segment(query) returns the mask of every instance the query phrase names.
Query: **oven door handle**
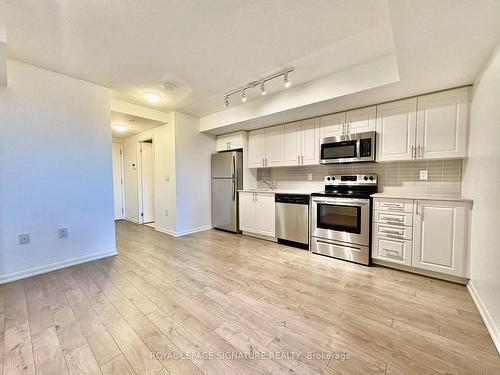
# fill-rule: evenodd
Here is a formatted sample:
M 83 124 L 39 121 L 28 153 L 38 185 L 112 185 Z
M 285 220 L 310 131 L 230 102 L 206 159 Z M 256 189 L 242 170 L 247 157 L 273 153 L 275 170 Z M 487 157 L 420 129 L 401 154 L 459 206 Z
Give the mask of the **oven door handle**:
M 339 205 L 344 206 L 352 206 L 357 207 L 364 206 L 368 204 L 368 202 L 359 202 L 355 203 L 353 202 L 333 201 L 327 201 L 317 200 L 313 200 L 313 202 L 323 204 Z

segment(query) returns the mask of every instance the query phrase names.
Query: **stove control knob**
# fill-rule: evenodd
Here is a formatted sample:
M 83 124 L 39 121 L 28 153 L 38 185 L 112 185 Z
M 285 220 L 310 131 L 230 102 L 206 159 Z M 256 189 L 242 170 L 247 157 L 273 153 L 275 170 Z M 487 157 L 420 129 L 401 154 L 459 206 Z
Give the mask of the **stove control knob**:
M 335 179 L 335 178 L 336 177 L 332 176 L 332 181 L 336 180 Z
M 364 180 L 367 181 L 368 179 L 368 177 L 366 176 L 364 176 Z
M 329 177 L 326 178 L 328 182 L 329 181 L 332 179 Z
M 373 176 L 371 176 L 369 177 L 370 181 L 373 181 L 374 180 Z

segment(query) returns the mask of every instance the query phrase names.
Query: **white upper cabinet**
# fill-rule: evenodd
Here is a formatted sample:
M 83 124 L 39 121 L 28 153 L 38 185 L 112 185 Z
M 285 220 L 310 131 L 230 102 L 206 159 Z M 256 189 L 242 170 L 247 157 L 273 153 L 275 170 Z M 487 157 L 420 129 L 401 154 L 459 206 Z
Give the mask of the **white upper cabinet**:
M 414 244 L 412 265 L 415 267 L 447 274 L 464 277 L 468 277 L 468 262 L 467 253 L 469 204 L 465 202 L 423 201 L 416 201 L 416 207 L 414 225 Z
M 249 153 L 248 164 L 250 168 L 260 167 L 283 166 L 284 164 L 284 125 L 280 125 L 262 129 L 249 132 L 249 136 L 248 153 Z
M 252 168 L 259 167 L 264 167 L 265 161 L 265 151 L 266 147 L 265 136 L 265 129 L 257 129 L 259 130 L 250 131 L 248 135 L 248 167 Z
M 415 152 L 416 122 L 417 98 L 412 98 L 378 105 L 376 110 L 377 114 L 376 122 L 377 138 L 377 149 L 376 151 L 377 161 L 409 160 L 414 158 Z
M 467 132 L 468 114 L 469 106 L 468 101 L 470 88 L 466 87 L 420 96 L 418 98 L 417 129 L 417 157 L 426 159 L 439 158 L 461 158 L 467 156 Z
M 301 165 L 312 165 L 319 164 L 319 123 L 317 118 L 301 121 L 300 145 L 301 149 Z
M 346 131 L 349 135 L 349 133 L 358 133 L 372 131 L 376 131 L 376 106 L 372 106 L 370 107 L 360 108 L 346 112 Z
M 271 167 L 274 166 L 284 166 L 284 125 L 278 125 L 266 129 L 265 140 L 265 166 Z
M 286 124 L 284 130 L 284 165 L 292 166 L 293 165 L 310 165 L 319 164 L 319 122 L 317 118 Z
M 221 151 L 238 149 L 242 149 L 244 144 L 246 133 L 245 131 L 236 132 L 217 136 L 216 141 L 216 150 L 217 152 Z
M 321 117 L 320 120 L 320 138 L 337 136 L 345 134 L 346 130 L 346 112 L 340 112 L 342 113 L 337 113 Z
M 301 129 L 301 125 L 300 121 L 291 123 L 285 125 L 284 130 L 284 165 L 287 166 L 300 165 L 300 147 Z

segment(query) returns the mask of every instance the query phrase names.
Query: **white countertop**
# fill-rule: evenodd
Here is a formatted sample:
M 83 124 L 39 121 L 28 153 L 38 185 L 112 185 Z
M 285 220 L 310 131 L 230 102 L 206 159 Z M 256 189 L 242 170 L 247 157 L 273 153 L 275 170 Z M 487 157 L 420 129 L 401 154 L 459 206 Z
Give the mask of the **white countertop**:
M 453 201 L 465 201 L 472 202 L 473 200 L 469 198 L 463 196 L 457 195 L 449 195 L 429 194 L 409 193 L 387 192 L 380 193 L 376 193 L 371 195 L 371 197 L 376 198 L 384 198 L 403 199 L 426 200 L 432 200 Z
M 308 188 L 300 189 L 276 189 L 256 188 L 248 188 L 246 189 L 242 189 L 237 191 L 239 192 L 260 193 L 286 194 L 293 194 L 310 195 L 311 193 L 321 191 L 318 189 L 306 189 Z

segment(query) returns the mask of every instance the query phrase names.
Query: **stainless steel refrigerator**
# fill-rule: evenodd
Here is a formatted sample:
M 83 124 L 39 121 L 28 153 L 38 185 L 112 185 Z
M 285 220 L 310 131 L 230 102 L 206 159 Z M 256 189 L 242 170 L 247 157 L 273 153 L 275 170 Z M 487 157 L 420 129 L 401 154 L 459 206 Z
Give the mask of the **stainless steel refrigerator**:
M 242 166 L 242 151 L 234 151 L 232 152 L 225 152 L 212 154 L 211 159 L 211 170 L 212 182 L 211 186 L 212 198 L 212 227 L 232 232 L 239 232 L 238 213 L 238 195 L 237 191 L 243 187 Z

